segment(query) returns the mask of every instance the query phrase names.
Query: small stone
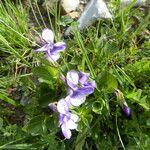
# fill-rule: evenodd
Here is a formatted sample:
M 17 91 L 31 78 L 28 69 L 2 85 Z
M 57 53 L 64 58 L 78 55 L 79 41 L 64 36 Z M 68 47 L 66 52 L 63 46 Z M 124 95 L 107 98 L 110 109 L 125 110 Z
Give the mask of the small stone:
M 79 16 L 79 12 L 75 12 L 77 11 L 68 13 L 68 17 L 69 16 L 74 19 L 74 18 L 78 18 Z
M 120 3 L 121 7 L 125 7 L 129 5 L 134 1 L 132 0 L 121 0 Z M 134 5 L 135 7 L 145 4 L 146 0 L 137 0 Z
M 72 11 L 76 10 L 79 5 L 80 1 L 79 3 L 79 0 L 61 0 L 61 5 L 65 12 L 68 13 L 72 12 Z

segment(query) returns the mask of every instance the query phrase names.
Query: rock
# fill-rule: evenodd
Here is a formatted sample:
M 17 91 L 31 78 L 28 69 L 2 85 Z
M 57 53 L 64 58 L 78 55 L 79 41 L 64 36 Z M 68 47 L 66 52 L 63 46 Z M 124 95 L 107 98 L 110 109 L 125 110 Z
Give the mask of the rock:
M 79 12 L 75 11 L 73 12 L 68 13 L 69 16 L 74 19 L 75 18 L 79 18 Z
M 81 29 L 82 29 L 89 26 L 99 18 L 112 18 L 112 16 L 109 11 L 104 1 L 102 0 L 91 0 L 88 4 L 85 9 L 81 15 L 81 16 L 78 21 L 78 28 Z
M 77 11 L 80 13 L 83 12 L 84 9 L 87 4 L 90 0 L 80 0 L 80 3 L 78 9 L 77 7 Z
M 80 30 L 93 24 L 97 19 L 102 18 L 112 18 L 112 16 L 109 11 L 104 1 L 102 0 L 91 0 L 87 5 L 81 15 L 77 22 L 78 22 L 78 29 Z M 69 34 L 71 30 L 70 26 L 65 32 L 64 35 L 65 36 L 67 37 Z
M 65 12 L 68 13 L 72 12 L 72 11 L 76 10 L 79 5 L 80 1 L 79 3 L 79 0 L 61 0 L 61 5 Z

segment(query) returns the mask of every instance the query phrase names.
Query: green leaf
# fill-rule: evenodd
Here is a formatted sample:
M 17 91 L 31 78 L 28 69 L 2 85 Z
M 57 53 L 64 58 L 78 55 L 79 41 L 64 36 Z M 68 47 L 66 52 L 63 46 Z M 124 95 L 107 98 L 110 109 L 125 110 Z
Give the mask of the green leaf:
M 129 64 L 125 67 L 125 70 L 127 72 L 134 75 L 134 77 L 136 79 L 135 77 L 138 77 L 138 76 L 143 76 L 145 80 L 145 79 L 148 80 L 149 79 L 149 74 L 150 74 L 150 61 L 146 59 L 144 59 L 144 58 L 138 61 L 136 61 L 135 63 Z M 144 77 L 147 76 L 146 78 Z M 147 77 L 148 79 L 146 79 Z
M 89 124 L 88 119 L 86 118 L 82 118 L 82 120 L 85 125 L 85 126 L 90 127 Z
M 0 116 L 0 131 L 2 129 L 3 125 L 3 120 Z
M 50 87 L 52 86 L 45 83 L 41 83 L 39 86 L 39 90 L 36 92 L 39 94 L 38 101 L 41 107 L 47 107 L 49 103 L 54 101 L 56 97 L 55 98 L 56 92 L 55 90 Z
M 31 144 L 25 144 L 27 143 L 21 144 L 9 144 L 11 145 L 7 144 L 0 146 L 0 149 L 6 149 L 6 150 L 10 149 L 13 150 L 11 149 L 18 150 L 22 150 L 20 149 L 27 150 L 36 150 L 38 146 L 39 150 L 41 146 L 42 147 L 43 147 L 45 143 L 43 141 L 39 141 L 39 142 Z
M 73 21 L 73 19 L 69 16 L 62 16 L 61 21 L 59 24 L 59 25 L 66 26 L 72 23 Z
M 36 148 L 34 148 L 33 149 L 32 144 L 16 144 L 12 145 L 5 145 L 7 146 L 4 145 L 0 147 L 0 148 L 5 149 L 15 149 L 16 150 L 21 149 L 26 150 L 24 149 L 29 149 L 36 150 Z
M 75 146 L 75 150 L 82 150 L 83 146 L 85 142 L 85 138 L 86 139 L 89 128 L 84 128 L 82 132 L 83 133 L 79 133 L 74 144 Z
M 150 108 L 147 102 L 146 103 L 147 95 L 143 96 L 142 95 L 142 90 L 140 89 L 136 90 L 138 91 L 134 91 L 132 92 L 127 94 L 126 97 L 127 98 L 134 102 L 135 102 L 142 106 L 144 109 L 149 110 Z
M 33 74 L 39 77 L 41 81 L 42 80 L 52 83 L 50 82 L 53 82 L 56 78 L 57 80 L 58 74 L 58 69 L 50 66 L 40 66 L 42 67 L 37 67 L 32 69 Z
M 92 111 L 98 114 L 101 114 L 101 112 L 103 108 L 104 104 L 102 100 L 101 102 L 99 101 L 95 101 L 92 105 Z
M 116 79 L 112 74 L 108 72 L 103 72 L 105 73 L 99 74 L 97 80 L 99 81 L 97 81 L 99 89 L 103 89 L 103 90 L 108 92 L 112 92 L 118 87 L 118 83 Z
M 150 126 L 150 118 L 149 119 L 148 118 L 146 122 L 147 126 Z
M 12 105 L 17 106 L 17 103 L 12 99 L 5 95 L 1 93 L 0 94 L 0 100 L 3 100 L 8 103 Z
M 21 59 L 23 63 L 30 67 L 31 67 L 31 64 L 24 58 L 25 57 L 21 55 L 17 50 L 10 46 L 9 42 L 0 34 L 0 42 L 1 42 L 10 50 L 8 51 L 11 55 L 12 53 L 15 57 L 20 59 L 20 61 Z
M 32 79 L 28 76 L 23 76 L 25 77 L 21 77 L 20 80 L 22 82 L 22 86 L 26 88 L 34 90 L 36 88 L 34 83 Z
M 45 116 L 44 115 L 41 115 L 37 116 L 30 120 L 27 124 L 27 126 L 26 124 L 23 128 L 23 130 L 33 135 L 34 137 L 34 135 L 38 135 L 43 133 L 43 125 Z
M 83 128 L 88 128 L 86 127 L 90 128 L 90 123 L 92 122 L 93 116 L 92 115 L 88 113 L 89 114 L 84 114 L 80 116 L 81 118 L 81 119 L 78 125 L 78 131 L 83 132 L 81 131 L 85 129 Z

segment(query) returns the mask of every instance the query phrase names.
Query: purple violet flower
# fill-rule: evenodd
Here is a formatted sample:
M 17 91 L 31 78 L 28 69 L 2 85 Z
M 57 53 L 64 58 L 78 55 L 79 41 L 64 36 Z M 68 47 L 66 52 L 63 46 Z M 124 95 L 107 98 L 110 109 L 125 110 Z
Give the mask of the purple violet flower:
M 73 114 L 69 112 L 65 114 L 59 114 L 59 125 L 61 128 L 62 132 L 66 139 L 70 139 L 71 137 L 71 130 L 77 129 L 77 123 L 76 123 L 78 120 L 78 116 L 75 114 Z
M 45 52 L 47 59 L 52 62 L 56 62 L 59 58 L 60 57 L 59 52 L 64 51 L 65 47 L 66 49 L 66 44 L 64 42 L 60 42 L 54 43 L 54 33 L 52 32 L 53 31 L 47 28 L 45 28 L 42 32 L 42 38 L 46 43 L 44 46 L 36 50 L 36 52 Z
M 86 96 L 93 93 L 95 89 L 96 86 L 95 81 L 91 80 L 89 80 L 89 74 L 87 73 L 81 72 L 77 72 L 74 70 L 72 70 L 68 72 L 66 77 L 66 81 L 69 87 L 68 92 L 69 96 L 68 97 L 70 103 L 74 106 L 79 106 L 83 103 L 85 102 L 86 98 Z
M 76 129 L 77 127 L 77 122 L 79 117 L 75 114 L 72 114 L 69 109 L 70 105 L 67 101 L 66 99 L 62 99 L 58 102 L 57 106 L 57 110 L 60 114 L 59 115 L 59 125 L 61 128 L 62 132 L 66 139 L 70 139 L 71 137 L 71 130 Z

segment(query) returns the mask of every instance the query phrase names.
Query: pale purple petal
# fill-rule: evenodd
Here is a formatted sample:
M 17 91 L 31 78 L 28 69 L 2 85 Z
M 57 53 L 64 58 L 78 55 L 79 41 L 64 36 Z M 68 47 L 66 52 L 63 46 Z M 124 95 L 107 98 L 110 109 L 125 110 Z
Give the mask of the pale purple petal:
M 79 75 L 79 81 L 81 84 L 81 85 L 88 81 L 89 77 L 89 73 L 80 72 Z
M 90 86 L 94 88 L 96 88 L 96 84 L 94 80 L 90 81 L 89 81 L 84 85 L 86 86 Z
M 68 72 L 66 77 L 67 81 L 67 84 L 73 89 L 75 89 L 78 83 L 79 79 L 78 73 L 74 70 L 72 70 Z
M 79 118 L 76 114 L 71 114 L 70 116 L 70 120 L 71 119 L 75 122 L 77 122 Z
M 69 119 L 66 123 L 67 128 L 72 130 L 77 128 L 77 125 L 73 120 Z
M 49 44 L 45 44 L 44 46 L 34 51 L 37 52 L 43 52 L 41 51 L 45 52 L 43 51 L 48 51 L 49 47 Z
M 69 128 L 68 129 L 65 123 L 64 124 L 63 123 L 61 127 L 62 131 L 62 132 L 66 139 L 70 139 L 71 137 L 71 132 Z
M 63 123 L 64 122 L 65 123 L 70 119 L 70 115 L 71 113 L 70 112 L 66 112 L 64 115 Z
M 66 101 L 64 100 L 66 99 L 62 99 L 60 100 L 59 100 L 57 104 L 57 108 L 58 112 L 62 114 L 67 114 L 65 113 L 69 112 L 69 107 Z
M 66 43 L 62 42 L 58 42 L 53 45 L 53 49 L 51 50 L 51 54 L 55 54 L 60 52 L 65 50 L 64 49 L 66 48 Z
M 59 126 L 61 126 L 63 124 L 65 115 L 63 114 L 59 114 Z
M 60 57 L 59 53 L 58 53 L 54 55 L 48 54 L 46 55 L 47 59 L 52 62 L 56 62 Z
M 70 103 L 74 106 L 79 106 L 83 103 L 85 102 L 86 98 L 86 96 L 84 95 L 76 95 L 75 97 L 71 97 L 70 95 Z
M 51 43 L 52 44 L 54 40 L 54 33 L 52 32 L 53 31 L 47 28 L 45 28 L 42 32 L 42 37 L 47 43 Z
M 65 99 L 66 102 L 69 108 L 70 108 L 71 105 L 70 100 L 70 96 L 67 96 Z
M 93 93 L 94 92 L 94 88 L 90 86 L 85 86 L 87 87 L 81 87 L 76 90 L 72 95 L 73 96 L 81 94 L 88 95 Z

